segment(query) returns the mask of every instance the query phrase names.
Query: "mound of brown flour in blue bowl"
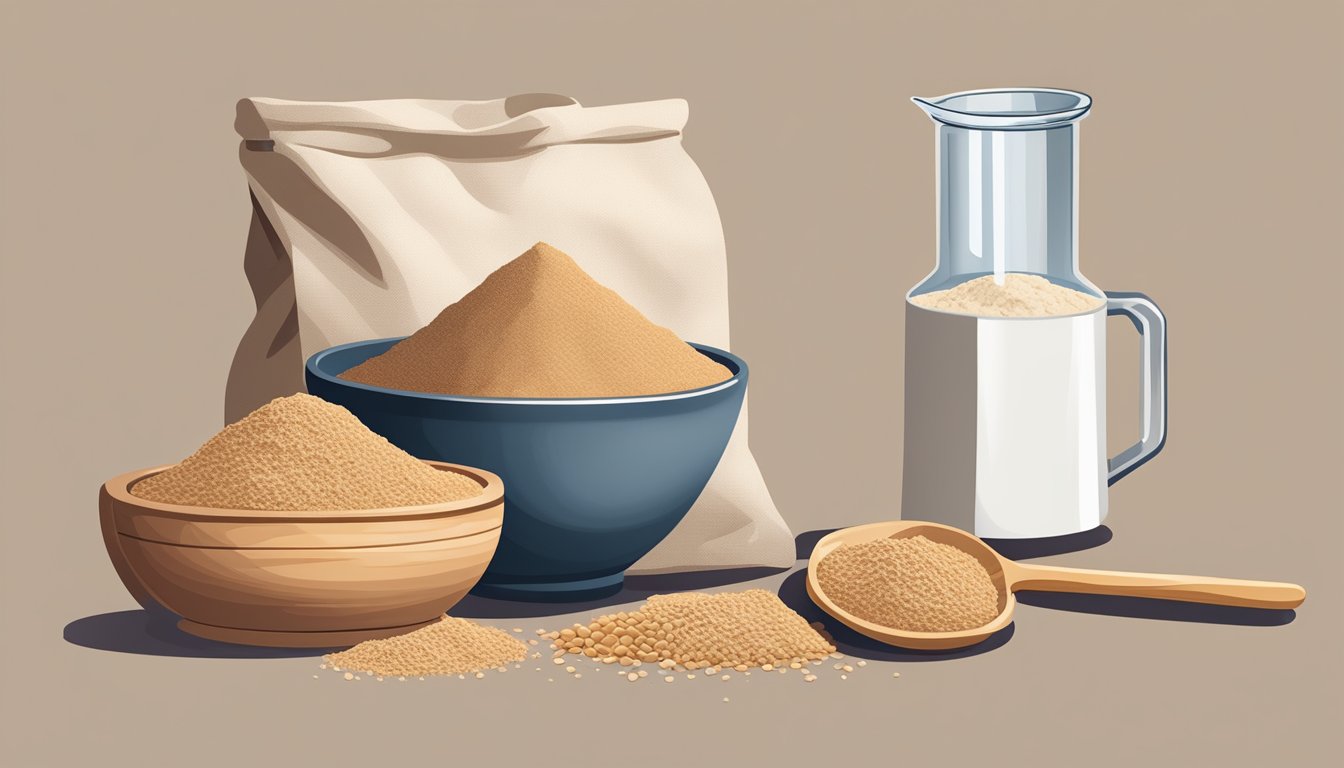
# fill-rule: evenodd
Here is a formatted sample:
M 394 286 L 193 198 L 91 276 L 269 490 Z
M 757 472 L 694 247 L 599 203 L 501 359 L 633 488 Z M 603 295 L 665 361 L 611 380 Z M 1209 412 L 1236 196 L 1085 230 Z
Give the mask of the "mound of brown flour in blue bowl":
M 479 286 L 445 309 L 425 327 L 380 354 L 340 374 L 345 380 L 396 390 L 478 397 L 568 398 L 617 397 L 662 394 L 700 388 L 730 379 L 732 371 L 696 351 L 670 330 L 652 322 L 619 295 L 596 281 L 566 254 L 540 242 L 487 277 Z

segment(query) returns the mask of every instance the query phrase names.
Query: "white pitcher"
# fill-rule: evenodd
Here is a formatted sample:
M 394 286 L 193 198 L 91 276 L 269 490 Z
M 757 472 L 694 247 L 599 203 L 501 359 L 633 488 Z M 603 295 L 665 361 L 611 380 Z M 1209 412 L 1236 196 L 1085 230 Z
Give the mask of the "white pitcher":
M 1083 93 L 1043 88 L 975 90 L 915 101 L 937 124 L 938 256 L 936 269 L 906 295 L 905 428 L 902 517 L 946 523 L 988 538 L 1031 538 L 1063 535 L 1095 529 L 1107 517 L 1107 487 L 1152 458 L 1164 446 L 1166 433 L 1166 324 L 1159 307 L 1140 293 L 1101 292 L 1077 270 L 1077 126 L 1092 104 Z M 1043 317 L 983 317 L 915 306 L 909 299 L 992 274 L 1000 282 L 1009 273 L 1032 274 L 1098 299 L 1097 308 L 1074 314 Z M 1106 457 L 1106 315 L 1128 316 L 1142 337 L 1141 440 L 1115 457 Z

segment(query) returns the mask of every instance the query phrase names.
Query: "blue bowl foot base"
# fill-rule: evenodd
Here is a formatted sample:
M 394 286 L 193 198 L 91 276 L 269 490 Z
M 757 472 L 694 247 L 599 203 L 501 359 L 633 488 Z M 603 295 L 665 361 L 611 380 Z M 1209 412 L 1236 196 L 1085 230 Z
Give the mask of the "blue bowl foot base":
M 471 590 L 471 594 L 482 597 L 505 600 L 548 603 L 588 601 L 614 595 L 622 590 L 625 573 L 621 571 L 614 574 L 592 578 L 569 581 L 528 583 L 491 581 L 488 574 Z

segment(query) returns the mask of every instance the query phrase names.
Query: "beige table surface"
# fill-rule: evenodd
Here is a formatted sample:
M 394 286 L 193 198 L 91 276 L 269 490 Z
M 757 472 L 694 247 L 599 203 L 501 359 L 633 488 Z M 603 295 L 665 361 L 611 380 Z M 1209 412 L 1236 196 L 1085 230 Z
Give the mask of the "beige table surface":
M 20 766 L 145 765 L 821 765 L 825 764 L 1180 765 L 1313 765 L 1333 763 L 1341 717 L 1341 430 L 1341 175 L 1342 11 L 1339 3 L 1002 3 L 920 2 L 899 4 L 518 4 L 381 2 L 359 10 L 284 3 L 0 5 L 4 137 L 0 173 L 4 360 L 0 373 L 4 532 L 0 539 L 0 764 Z M 1165 307 L 1171 324 L 1171 439 L 1160 458 L 1112 489 L 1109 543 L 1041 562 L 1298 581 L 1309 589 L 1308 602 L 1286 626 L 1247 626 L 1243 615 L 1069 602 L 1021 606 L 1012 636 L 978 655 L 931 661 L 850 648 L 875 659 L 844 681 L 829 673 L 810 686 L 794 675 L 630 684 L 606 670 L 575 681 L 543 664 L 476 681 L 346 682 L 318 672 L 317 661 L 194 642 L 137 614 L 103 554 L 96 524 L 97 485 L 123 470 L 179 459 L 220 428 L 226 367 L 253 308 L 240 264 L 249 209 L 232 127 L 234 101 L 245 94 L 324 99 L 412 96 L 485 98 L 529 91 L 566 92 L 589 104 L 684 96 L 692 106 L 685 142 L 716 193 L 729 245 L 734 349 L 752 363 L 752 443 L 781 510 L 798 533 L 899 516 L 902 404 L 902 294 L 933 266 L 933 130 L 907 97 L 1004 84 L 1086 89 L 1097 101 L 1082 130 L 1081 254 L 1085 273 L 1106 289 L 1147 291 Z M 1110 375 L 1112 448 L 1133 440 L 1136 341 L 1115 321 Z M 557 627 L 565 616 L 490 618 L 502 627 Z M 777 574 L 754 583 L 795 596 L 799 577 Z M 500 613 L 517 607 L 472 601 L 465 613 Z

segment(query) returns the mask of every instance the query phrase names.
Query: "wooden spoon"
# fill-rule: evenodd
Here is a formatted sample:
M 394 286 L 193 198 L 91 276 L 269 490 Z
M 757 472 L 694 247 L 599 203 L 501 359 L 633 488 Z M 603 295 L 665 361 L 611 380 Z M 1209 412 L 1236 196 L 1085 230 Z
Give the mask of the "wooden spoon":
M 832 532 L 817 543 L 810 558 L 806 583 L 809 596 L 822 609 L 857 632 L 890 645 L 920 650 L 944 650 L 969 646 L 982 641 L 1012 623 L 1016 590 L 1027 590 L 1132 596 L 1221 605 L 1273 609 L 1293 609 L 1305 600 L 1305 589 L 1295 584 L 1202 577 L 1118 572 L 1020 564 L 999 555 L 979 538 L 953 527 L 918 521 L 891 521 L 858 526 Z M 913 632 L 882 626 L 859 618 L 836 605 L 824 592 L 817 579 L 817 564 L 837 547 L 884 538 L 905 538 L 919 536 L 960 549 L 976 557 L 988 571 L 998 591 L 999 616 L 980 628 L 949 632 Z

